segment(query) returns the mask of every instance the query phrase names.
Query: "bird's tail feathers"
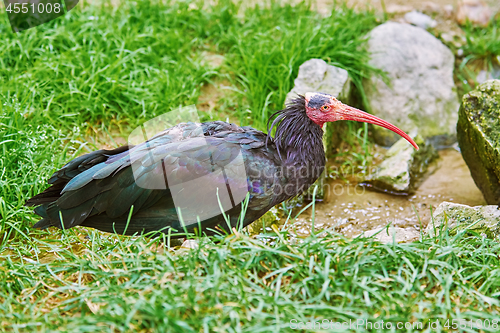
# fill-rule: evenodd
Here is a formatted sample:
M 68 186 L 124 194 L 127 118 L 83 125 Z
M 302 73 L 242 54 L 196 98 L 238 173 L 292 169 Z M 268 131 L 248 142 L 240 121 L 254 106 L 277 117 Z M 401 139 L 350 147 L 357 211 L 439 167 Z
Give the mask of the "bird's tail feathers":
M 47 205 L 43 205 L 39 206 L 34 209 L 34 213 L 44 218 L 48 218 L 47 209 Z
M 36 206 L 50 203 L 56 201 L 60 196 L 60 192 L 63 188 L 62 184 L 57 186 L 53 186 L 27 200 L 24 205 L 28 207 L 32 206 Z
M 51 221 L 47 218 L 43 218 L 43 219 L 37 222 L 33 227 L 35 228 L 42 229 L 42 230 L 47 228 L 53 225 Z

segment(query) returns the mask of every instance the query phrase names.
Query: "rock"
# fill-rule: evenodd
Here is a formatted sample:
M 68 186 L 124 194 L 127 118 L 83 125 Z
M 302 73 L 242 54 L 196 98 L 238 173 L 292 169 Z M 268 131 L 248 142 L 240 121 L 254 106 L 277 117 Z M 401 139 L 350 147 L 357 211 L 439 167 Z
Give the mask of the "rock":
M 408 133 L 415 130 L 426 139 L 430 140 L 436 147 L 452 145 L 456 138 L 456 123 L 458 115 L 459 104 L 453 79 L 454 59 L 452 52 L 440 41 L 423 29 L 406 24 L 388 22 L 373 29 L 369 34 L 368 48 L 372 55 L 370 65 L 381 69 L 387 73 L 389 85 L 385 83 L 381 77 L 375 76 L 363 82 L 369 109 L 372 113 L 392 123 Z M 374 125 L 373 132 L 377 143 L 386 146 L 390 146 L 400 138 L 396 134 Z
M 272 208 L 257 220 L 250 224 L 244 228 L 250 236 L 259 235 L 257 234 L 265 233 L 273 229 L 267 229 L 274 225 L 279 226 L 280 221 L 281 217 L 285 217 L 281 209 L 279 211 L 276 206 Z
M 451 31 L 447 32 L 444 32 L 440 34 L 440 39 L 444 42 L 448 44 L 452 45 L 457 48 L 459 48 L 463 47 L 464 41 L 463 36 L 461 36 L 455 32 Z
M 419 27 L 423 29 L 433 28 L 437 26 L 437 22 L 427 15 L 414 10 L 410 12 L 406 13 L 404 17 L 407 22 L 411 24 Z
M 462 0 L 459 1 L 456 18 L 457 22 L 461 25 L 465 25 L 468 21 L 473 24 L 485 27 L 488 25 L 493 15 L 492 11 L 484 1 L 478 0 Z
M 324 60 L 318 59 L 310 59 L 302 64 L 299 68 L 298 76 L 294 82 L 295 86 L 287 95 L 285 104 L 292 99 L 307 92 L 323 92 L 331 95 L 348 104 L 347 98 L 349 97 L 351 83 L 346 70 L 327 64 Z M 327 155 L 335 150 L 341 142 L 341 134 L 346 124 L 342 122 L 326 123 L 324 130 L 325 134 L 323 140 L 325 151 Z M 313 194 L 314 186 L 318 184 L 318 188 L 315 198 L 321 200 L 324 196 L 324 182 L 325 174 L 323 173 L 316 183 L 311 186 L 308 192 L 304 194 L 311 198 Z M 304 201 L 301 195 L 297 200 L 291 200 L 291 206 L 299 205 Z
M 493 238 L 497 238 L 500 234 L 500 211 L 497 206 L 482 206 L 472 207 L 465 205 L 447 202 L 442 202 L 433 213 L 433 219 L 426 228 L 425 233 L 434 236 L 440 231 L 443 225 L 447 225 L 451 235 L 456 235 L 457 232 L 466 229 L 478 233 L 484 237 Z
M 492 80 L 479 85 L 476 89 L 464 96 L 459 113 L 459 117 L 457 128 L 458 142 L 464 159 L 470 170 L 472 176 L 476 184 L 483 194 L 485 199 L 488 204 L 500 204 L 500 80 Z
M 386 227 L 385 227 L 374 230 L 367 231 L 362 234 L 366 237 L 370 237 L 376 234 L 375 238 L 382 243 L 393 243 L 393 241 L 397 243 L 410 242 L 418 240 L 420 236 L 420 232 L 414 228 L 408 227 L 409 228 L 393 227 L 392 226 L 388 228 L 388 231 Z
M 175 239 L 170 239 L 170 247 L 174 248 L 175 247 L 181 248 L 185 241 L 185 239 L 183 238 L 173 238 Z
M 181 246 L 182 249 L 197 249 L 199 246 L 199 244 L 197 240 L 193 239 L 188 239 L 184 241 Z
M 295 85 L 287 95 L 286 102 L 288 102 L 299 94 L 303 95 L 307 92 L 323 92 L 339 98 L 348 96 L 350 86 L 349 82 L 348 72 L 344 69 L 329 65 L 323 59 L 310 59 L 302 64 L 299 68 L 298 76 L 294 82 Z
M 412 135 L 413 140 L 418 144 L 420 149 L 417 151 L 403 138 L 394 144 L 387 152 L 382 163 L 377 168 L 375 173 L 369 175 L 361 185 L 369 187 L 379 191 L 397 194 L 404 194 L 406 195 L 414 193 L 422 181 L 431 164 L 439 156 L 433 146 L 425 142 L 421 136 Z

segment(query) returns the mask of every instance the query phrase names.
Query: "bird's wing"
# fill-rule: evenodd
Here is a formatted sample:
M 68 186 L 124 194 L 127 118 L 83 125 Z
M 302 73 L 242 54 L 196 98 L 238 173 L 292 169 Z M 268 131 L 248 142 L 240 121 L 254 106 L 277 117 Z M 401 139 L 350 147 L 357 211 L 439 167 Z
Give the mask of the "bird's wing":
M 128 154 L 129 146 L 126 145 L 112 150 L 100 150 L 85 154 L 74 159 L 55 172 L 48 181 L 51 186 L 43 192 L 29 199 L 25 204 L 27 206 L 35 206 L 52 202 L 58 199 L 61 192 L 68 182 L 83 172 L 101 163 L 106 162 L 110 163 L 117 160 Z M 230 131 L 235 132 L 242 129 L 235 125 L 220 121 L 214 121 L 201 124 L 201 129 L 198 124 L 190 123 L 183 123 L 164 131 L 154 137 L 149 141 L 154 141 L 154 144 L 161 144 L 166 141 L 177 141 L 188 137 L 200 135 L 200 129 L 208 136 Z
M 64 186 L 58 199 L 39 208 L 39 214 L 47 218 L 39 222 L 38 226 L 51 225 L 60 225 L 59 216 L 63 218 L 65 229 L 80 224 L 88 217 L 104 213 L 111 219 L 127 215 L 133 204 L 134 214 L 152 207 L 157 203 L 162 203 L 160 210 L 150 209 L 152 214 L 164 215 L 167 220 L 176 218 L 180 208 L 184 220 L 194 222 L 198 217 L 202 220 L 220 213 L 221 209 L 227 210 L 243 201 L 248 193 L 252 202 L 252 207 L 268 204 L 271 199 L 275 162 L 268 159 L 265 152 L 259 152 L 264 145 L 265 135 L 257 131 L 251 132 L 224 130 L 226 127 L 211 123 L 212 135 L 206 136 L 208 127 L 202 128 L 196 124 L 189 123 L 179 125 L 161 133 L 145 143 L 109 157 L 106 161 L 94 164 L 74 177 Z M 260 169 L 261 174 L 255 176 L 255 170 L 246 171 L 247 166 Z M 71 171 L 68 167 L 73 161 L 65 167 L 63 175 Z M 80 161 L 87 161 L 89 157 Z
M 127 145 L 111 150 L 99 150 L 77 157 L 65 165 L 59 170 L 54 173 L 48 181 L 51 186 L 43 192 L 27 200 L 25 204 L 27 206 L 35 206 L 52 202 L 59 198 L 61 192 L 68 182 L 79 174 L 91 168 L 96 165 L 106 161 L 112 156 L 120 154 L 128 150 L 129 147 Z

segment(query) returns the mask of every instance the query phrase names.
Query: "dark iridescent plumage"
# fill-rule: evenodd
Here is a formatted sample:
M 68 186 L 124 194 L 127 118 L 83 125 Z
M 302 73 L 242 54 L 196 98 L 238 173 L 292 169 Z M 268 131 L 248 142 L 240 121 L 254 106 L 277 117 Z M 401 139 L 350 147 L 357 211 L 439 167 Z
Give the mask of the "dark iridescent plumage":
M 274 114 L 271 128 L 276 128 L 275 139 L 250 127 L 241 127 L 219 121 L 205 123 L 200 126 L 192 123 L 184 123 L 168 129 L 142 144 L 134 147 L 121 147 L 114 150 L 101 150 L 78 157 L 67 164 L 53 175 L 49 182 L 52 186 L 40 194 L 28 200 L 26 206 L 38 206 L 34 212 L 44 218 L 34 226 L 40 228 L 55 226 L 61 228 L 60 216 L 64 217 L 64 228 L 70 228 L 77 225 L 86 226 L 109 232 L 130 234 L 161 230 L 166 233 L 170 227 L 182 232 L 184 228 L 180 224 L 170 189 L 150 189 L 138 186 L 136 180 L 139 176 L 145 184 L 157 182 L 158 174 L 165 172 L 170 176 L 167 186 L 173 187 L 172 179 L 179 184 L 198 177 L 209 176 L 217 168 L 224 168 L 241 152 L 247 177 L 245 185 L 249 193 L 248 207 L 243 222 L 244 226 L 256 220 L 276 204 L 293 197 L 307 189 L 319 176 L 324 169 L 325 157 L 322 142 L 323 130 L 306 115 L 305 97 L 298 97 L 285 109 Z M 222 213 L 200 222 L 202 229 L 209 235 L 216 226 L 228 229 Z M 241 203 L 235 203 L 234 207 L 226 212 L 230 219 L 231 226 L 236 226 L 240 215 Z M 185 225 L 188 232 L 198 228 L 198 222 Z M 190 209 L 204 206 L 202 196 Z M 139 163 L 139 173 L 133 173 L 131 163 Z M 133 214 L 125 232 L 126 223 L 132 204 Z M 203 138 L 207 145 L 200 145 L 196 142 Z M 136 162 L 131 161 L 131 154 Z

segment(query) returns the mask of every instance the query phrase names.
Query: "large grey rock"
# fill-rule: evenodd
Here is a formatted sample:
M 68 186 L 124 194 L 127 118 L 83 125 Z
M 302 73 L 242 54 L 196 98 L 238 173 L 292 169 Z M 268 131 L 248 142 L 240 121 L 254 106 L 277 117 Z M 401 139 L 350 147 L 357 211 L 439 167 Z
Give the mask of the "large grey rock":
M 441 230 L 445 230 L 443 225 L 447 225 L 451 235 L 455 234 L 466 229 L 474 232 L 489 238 L 498 238 L 500 234 L 500 211 L 497 206 L 480 206 L 474 207 L 448 202 L 442 202 L 433 213 L 433 221 L 430 221 L 425 231 L 429 235 L 433 236 Z
M 369 111 L 408 132 L 415 130 L 426 139 L 430 139 L 435 146 L 449 146 L 456 140 L 456 124 L 458 116 L 459 104 L 453 79 L 454 57 L 451 51 L 442 43 L 432 35 L 423 29 L 407 24 L 388 22 L 377 27 L 370 32 L 368 46 L 372 56 L 369 64 L 386 72 L 389 84 L 385 83 L 381 77 L 374 76 L 364 82 L 364 87 L 369 105 Z M 373 132 L 377 143 L 389 147 L 399 139 L 398 135 L 374 125 Z
M 350 91 L 350 81 L 346 70 L 327 64 L 324 60 L 318 59 L 310 59 L 302 64 L 299 68 L 298 76 L 294 82 L 295 85 L 287 95 L 285 104 L 299 95 L 303 95 L 307 92 L 320 92 L 329 94 L 347 103 L 347 99 Z M 327 155 L 333 152 L 339 145 L 341 138 L 341 134 L 345 127 L 345 122 L 325 123 L 323 142 Z M 290 202 L 290 206 L 301 204 L 305 195 L 308 199 L 312 199 L 313 191 L 316 184 L 318 187 L 315 198 L 321 200 L 324 196 L 324 188 L 325 174 L 323 173 L 316 183 L 312 186 L 306 194 Z
M 488 204 L 500 204 L 500 80 L 492 80 L 479 85 L 476 89 L 464 96 L 460 110 L 457 128 L 458 140 L 462 155 L 470 170 L 472 176 L 476 184 L 483 194 L 485 199 Z
M 419 151 L 415 150 L 406 140 L 402 138 L 398 141 L 387 151 L 383 161 L 377 168 L 375 173 L 369 175 L 361 185 L 373 188 L 380 191 L 396 194 L 411 194 L 416 191 L 432 162 L 437 159 L 438 155 L 433 146 L 425 142 L 421 136 L 412 135 L 412 137 L 419 146 Z

